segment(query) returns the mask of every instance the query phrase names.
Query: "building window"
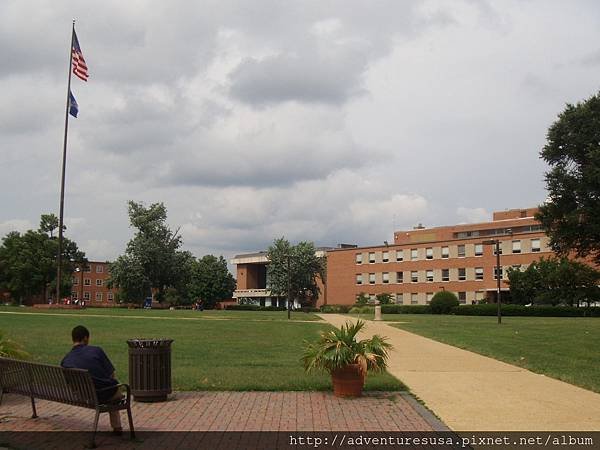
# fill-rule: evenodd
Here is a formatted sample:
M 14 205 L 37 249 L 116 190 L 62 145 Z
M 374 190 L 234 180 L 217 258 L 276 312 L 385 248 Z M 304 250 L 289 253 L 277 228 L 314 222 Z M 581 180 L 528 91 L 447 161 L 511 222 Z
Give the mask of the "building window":
M 382 256 L 382 262 L 386 263 L 389 262 L 389 251 L 383 251 Z
M 369 252 L 369 263 L 375 263 L 375 253 L 373 252 Z
M 411 260 L 417 260 L 418 258 L 418 249 L 411 249 Z
M 458 246 L 458 257 L 464 257 L 466 256 L 466 252 L 465 247 L 467 247 L 463 244 L 459 245 Z
M 369 284 L 375 284 L 375 273 L 369 273 Z
M 441 257 L 445 259 L 449 258 L 449 247 L 445 246 L 441 248 Z
M 103 269 L 104 269 L 103 265 L 96 265 L 96 273 L 103 273 Z
M 500 266 L 499 270 L 497 266 L 494 266 L 494 279 L 497 280 L 498 278 L 498 272 L 501 280 L 503 277 L 503 268 L 501 267 Z
M 416 293 L 411 293 L 411 304 L 418 304 L 418 294 Z
M 434 275 L 433 270 L 427 270 L 426 273 L 426 281 L 429 282 L 433 282 L 434 280 Z
M 83 295 L 83 299 L 86 300 L 90 300 L 90 292 L 84 292 Z
M 362 253 L 357 253 L 355 256 L 355 260 L 356 264 L 362 264 L 362 255 L 363 257 Z
M 396 296 L 396 304 L 403 304 L 403 294 L 401 293 L 397 293 Z
M 466 269 L 464 268 L 459 268 L 458 271 L 458 279 L 459 281 L 463 281 L 466 280 Z
M 71 294 L 71 298 L 74 300 L 77 300 L 78 298 L 78 293 L 75 291 L 74 290 Z
M 449 273 L 449 269 L 442 269 L 442 281 L 446 281 L 446 282 L 450 280 Z
M 475 279 L 478 280 L 483 280 L 484 278 L 484 271 L 482 267 L 476 267 L 475 270 Z
M 98 301 L 102 301 L 103 299 L 103 293 L 101 292 L 96 292 L 95 296 L 95 300 Z
M 382 275 L 382 283 L 384 284 L 388 284 L 389 282 L 389 272 L 383 272 Z
M 499 249 L 499 253 L 501 256 L 503 252 L 502 251 L 502 243 L 500 243 L 498 247 Z M 495 255 L 497 254 L 496 251 L 497 248 L 496 245 L 493 245 L 493 254 Z
M 96 279 L 96 286 L 102 286 L 103 284 L 103 280 L 101 279 Z
M 475 256 L 482 256 L 483 254 L 483 244 L 475 244 L 474 252 Z
M 411 271 L 411 282 L 415 283 L 418 282 L 418 271 Z
M 84 281 L 84 286 L 91 286 L 91 279 L 87 278 L 85 278 Z
M 358 285 L 362 285 L 363 281 L 362 274 L 356 274 L 356 284 Z
M 426 259 L 430 260 L 433 259 L 433 248 L 426 248 Z
M 108 292 L 107 295 L 107 300 L 112 301 L 113 301 L 114 297 L 113 293 L 112 292 Z
M 91 272 L 91 267 L 92 266 L 88 265 L 84 267 L 84 272 L 89 273 Z
M 519 240 L 515 240 L 517 241 L 512 241 L 512 253 L 516 254 L 521 253 L 521 241 Z
M 458 292 L 458 299 L 460 304 L 466 304 L 466 292 Z
M 79 279 L 76 277 L 72 277 L 72 284 L 74 285 L 78 285 L 79 283 Z
M 431 292 L 427 292 L 426 295 L 426 302 L 428 305 L 431 301 L 433 296 L 433 293 Z
M 403 261 L 403 250 L 396 250 L 396 261 L 399 262 Z
M 401 271 L 397 272 L 396 273 L 396 283 L 403 283 L 403 272 Z
M 374 294 L 370 294 L 369 297 L 370 302 L 375 302 L 376 300 L 376 295 Z
M 540 239 L 532 239 L 531 242 L 531 251 L 534 252 L 540 252 L 541 250 Z

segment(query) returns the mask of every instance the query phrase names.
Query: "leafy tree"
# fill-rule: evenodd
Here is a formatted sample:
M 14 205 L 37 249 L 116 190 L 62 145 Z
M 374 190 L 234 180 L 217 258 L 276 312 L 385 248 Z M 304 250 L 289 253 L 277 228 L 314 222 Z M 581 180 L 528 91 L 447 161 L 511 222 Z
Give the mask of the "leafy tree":
M 541 153 L 541 158 L 552 167 L 546 174 L 546 183 L 549 194 L 548 201 L 541 206 L 537 218 L 547 230 L 553 250 L 559 254 L 565 256 L 572 252 L 581 257 L 591 256 L 596 263 L 600 263 L 600 93 L 576 105 L 568 104 L 563 112 L 559 114 L 558 120 L 552 124 L 547 133 L 547 142 Z
M 365 305 L 369 302 L 370 298 L 366 293 L 362 292 L 360 293 L 359 293 L 356 299 L 356 304 L 361 306 Z
M 236 282 L 234 278 L 227 268 L 227 261 L 221 256 L 206 255 L 196 261 L 192 266 L 192 270 L 191 281 L 188 288 L 189 294 L 193 300 L 200 299 L 206 308 L 213 308 L 215 304 L 219 301 L 231 298 L 236 287 Z
M 34 296 L 43 296 L 44 300 L 56 290 L 58 240 L 52 233 L 56 227 L 52 228 L 52 224 L 56 216 L 43 214 L 41 220 L 39 230 L 29 230 L 22 234 L 15 231 L 8 233 L 3 239 L 0 248 L 0 286 L 11 293 L 11 297 L 21 303 L 25 300 Z M 62 251 L 62 269 L 61 292 L 70 292 L 72 282 L 71 275 L 77 263 L 85 259 L 85 254 L 79 250 L 75 242 L 64 237 Z
M 189 282 L 189 271 L 184 263 L 189 259 L 189 253 L 179 251 L 182 241 L 178 233 L 171 230 L 166 223 L 167 211 L 163 203 L 156 203 L 146 207 L 141 203 L 128 201 L 128 212 L 131 226 L 137 229 L 136 233 L 127 245 L 125 253 L 110 265 L 111 278 L 108 285 L 121 289 L 121 301 L 142 302 L 146 297 L 151 296 L 159 301 L 163 301 L 165 292 L 169 287 L 184 286 Z
M 287 297 L 288 293 L 288 273 L 290 277 L 291 293 L 292 300 L 296 300 L 303 306 L 314 306 L 320 293 L 317 282 L 318 278 L 325 279 L 326 263 L 325 258 L 317 256 L 314 244 L 310 242 L 301 242 L 293 246 L 283 237 L 275 240 L 268 250 L 267 255 L 269 262 L 267 269 L 268 288 L 274 296 Z M 288 263 L 290 268 L 288 272 Z
M 382 293 L 376 295 L 376 299 L 378 300 L 381 305 L 391 304 L 392 302 L 392 295 L 389 293 Z
M 524 270 L 510 268 L 508 274 L 512 303 L 527 304 L 531 303 L 556 305 L 562 303 L 574 306 L 600 301 L 600 289 L 598 285 L 600 281 L 600 273 L 588 265 L 565 258 L 558 259 L 554 258 L 547 259 L 543 258 L 531 264 Z

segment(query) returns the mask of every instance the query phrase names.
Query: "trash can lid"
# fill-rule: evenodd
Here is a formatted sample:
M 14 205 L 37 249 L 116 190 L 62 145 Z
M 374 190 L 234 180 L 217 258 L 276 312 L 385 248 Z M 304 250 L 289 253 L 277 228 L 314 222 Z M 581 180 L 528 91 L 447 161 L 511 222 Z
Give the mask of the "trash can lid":
M 171 345 L 174 340 L 165 338 L 136 338 L 127 340 L 129 347 L 134 348 L 146 348 L 167 347 Z

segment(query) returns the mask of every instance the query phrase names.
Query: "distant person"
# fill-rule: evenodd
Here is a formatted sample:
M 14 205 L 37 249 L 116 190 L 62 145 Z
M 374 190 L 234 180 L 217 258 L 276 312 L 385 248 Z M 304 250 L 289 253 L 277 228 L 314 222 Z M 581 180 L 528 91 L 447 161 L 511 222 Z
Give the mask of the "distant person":
M 63 359 L 61 363 L 61 367 L 84 369 L 90 373 L 96 389 L 99 403 L 105 403 L 115 402 L 122 399 L 123 395 L 117 386 L 118 382 L 115 376 L 115 371 L 114 367 L 102 348 L 89 345 L 90 333 L 84 326 L 76 326 L 72 331 L 72 336 L 73 346 L 71 350 Z M 122 427 L 118 410 L 109 412 L 111 426 L 115 434 L 122 434 Z M 112 389 L 104 389 L 112 387 Z

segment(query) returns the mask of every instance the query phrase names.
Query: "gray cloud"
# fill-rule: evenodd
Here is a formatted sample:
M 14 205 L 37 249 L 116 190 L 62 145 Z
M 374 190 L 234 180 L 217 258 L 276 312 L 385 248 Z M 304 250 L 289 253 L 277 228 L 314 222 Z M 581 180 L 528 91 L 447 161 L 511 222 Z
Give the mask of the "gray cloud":
M 598 4 L 580 1 L 576 8 L 559 1 L 509 1 L 497 4 L 468 1 L 295 1 L 263 0 L 251 2 L 224 0 L 157 2 L 22 2 L 11 0 L 0 3 L 0 86 L 4 102 L 0 112 L 0 147 L 3 171 L 0 180 L 0 231 L 38 223 L 40 213 L 57 212 L 69 34 L 72 16 L 91 72 L 88 84 L 74 78 L 72 88 L 80 107 L 80 117 L 70 120 L 66 212 L 71 224 L 68 232 L 94 260 L 117 256 L 130 236 L 126 214 L 126 200 L 165 201 L 172 226 L 182 226 L 186 248 L 198 254 L 209 252 L 231 254 L 264 248 L 275 236 L 313 240 L 324 246 L 344 241 L 370 245 L 391 238 L 393 228 L 408 228 L 418 222 L 435 225 L 483 219 L 491 210 L 534 205 L 544 199 L 543 165 L 538 156 L 547 129 L 566 102 L 575 102 L 597 92 L 596 59 L 600 37 Z

